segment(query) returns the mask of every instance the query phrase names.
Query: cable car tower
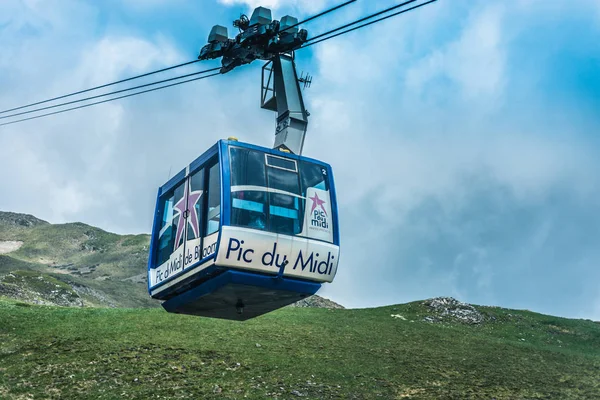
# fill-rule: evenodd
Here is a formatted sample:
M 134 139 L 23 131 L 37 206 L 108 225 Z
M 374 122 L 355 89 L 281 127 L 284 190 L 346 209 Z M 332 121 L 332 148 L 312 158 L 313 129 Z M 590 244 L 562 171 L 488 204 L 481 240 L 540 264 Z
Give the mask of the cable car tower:
M 336 195 L 331 167 L 326 163 L 302 156 L 309 115 L 304 106 L 300 84 L 310 85 L 312 78 L 308 75 L 298 78 L 293 53 L 307 41 L 307 31 L 298 27 L 298 19 L 286 15 L 279 21 L 273 20 L 269 8 L 257 7 L 249 20 L 244 14 L 232 24 L 240 30 L 234 39 L 229 38 L 226 27 L 214 25 L 198 58 L 202 60 L 221 58 L 221 73 L 226 73 L 239 66 L 258 60 L 268 61 L 262 68 L 261 108 L 278 112 L 273 149 L 240 142 L 236 139 L 219 141 L 159 189 L 148 262 L 148 289 L 152 298 L 163 300 L 162 307 L 171 312 L 238 320 L 245 320 L 274 310 L 316 293 L 324 282 L 332 282 L 336 273 L 339 255 L 339 234 Z

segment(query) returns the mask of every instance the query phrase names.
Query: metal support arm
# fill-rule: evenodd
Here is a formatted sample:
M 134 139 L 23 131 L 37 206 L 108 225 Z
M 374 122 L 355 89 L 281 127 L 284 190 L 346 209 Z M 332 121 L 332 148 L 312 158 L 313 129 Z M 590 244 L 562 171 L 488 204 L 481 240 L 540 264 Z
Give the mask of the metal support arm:
M 279 54 L 263 67 L 261 102 L 261 108 L 278 112 L 274 148 L 286 150 L 301 156 L 308 122 L 308 113 L 305 109 L 294 61 L 292 56 L 285 54 Z

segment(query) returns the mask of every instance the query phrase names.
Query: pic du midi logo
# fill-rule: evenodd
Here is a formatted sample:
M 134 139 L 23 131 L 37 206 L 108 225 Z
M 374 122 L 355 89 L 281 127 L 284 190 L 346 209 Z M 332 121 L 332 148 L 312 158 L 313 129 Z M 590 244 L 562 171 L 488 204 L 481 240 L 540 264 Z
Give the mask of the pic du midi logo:
M 309 197 L 310 200 L 312 200 L 311 215 L 311 226 L 325 229 L 329 229 L 328 216 L 326 211 L 324 207 L 325 201 L 320 199 L 316 192 L 313 197 Z M 320 206 L 320 209 L 316 208 Z

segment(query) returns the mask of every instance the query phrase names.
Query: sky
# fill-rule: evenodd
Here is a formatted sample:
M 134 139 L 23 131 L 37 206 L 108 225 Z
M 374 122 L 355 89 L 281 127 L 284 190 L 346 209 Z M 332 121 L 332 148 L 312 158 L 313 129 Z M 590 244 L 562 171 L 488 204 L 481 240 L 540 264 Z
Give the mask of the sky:
M 554 315 L 600 320 L 600 32 L 600 3 L 595 0 L 441 0 L 426 7 L 297 52 L 297 68 L 313 75 L 313 84 L 303 92 L 310 118 L 304 154 L 331 163 L 335 174 L 341 229 L 341 257 L 335 281 L 319 293 L 348 307 L 369 307 L 413 301 L 436 296 L 452 296 L 466 302 L 530 310 Z M 0 127 L 0 210 L 32 214 L 53 223 L 80 221 L 117 233 L 150 233 L 157 187 L 220 139 L 235 135 L 243 141 L 272 146 L 276 115 L 259 107 L 260 61 L 217 77 L 56 116 Z M 232 20 L 260 5 L 272 8 L 275 19 L 287 14 L 305 18 L 339 2 L 324 0 L 130 0 L 126 1 L 3 0 L 0 7 L 0 111 L 197 58 L 213 24 L 226 25 L 233 36 Z M 358 0 L 355 4 L 305 25 L 311 36 L 398 2 Z M 216 60 L 141 80 L 139 84 L 220 65 Z

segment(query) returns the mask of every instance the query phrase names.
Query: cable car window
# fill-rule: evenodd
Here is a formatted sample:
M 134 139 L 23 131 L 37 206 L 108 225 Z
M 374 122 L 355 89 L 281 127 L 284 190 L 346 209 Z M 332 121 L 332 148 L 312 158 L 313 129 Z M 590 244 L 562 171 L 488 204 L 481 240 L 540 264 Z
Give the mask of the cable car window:
M 221 212 L 220 201 L 221 197 L 220 190 L 220 177 L 219 164 L 215 163 L 209 170 L 208 179 L 207 209 L 206 230 L 205 236 L 207 236 L 218 231 L 220 224 L 220 210 Z
M 202 208 L 204 197 L 203 193 L 204 189 L 204 169 L 201 169 L 189 178 L 188 208 L 189 212 L 188 219 L 187 241 L 197 239 L 201 237 L 201 230 L 204 222 L 203 217 Z
M 277 168 L 268 167 L 267 170 L 269 192 L 269 231 L 285 234 L 294 235 L 301 233 L 300 204 L 300 185 L 297 173 Z
M 263 153 L 239 148 L 232 147 L 230 152 L 232 171 L 232 186 L 237 186 L 248 185 L 253 186 L 266 187 L 266 177 L 264 163 L 264 157 Z
M 231 225 L 251 228 L 289 235 L 305 235 L 322 240 L 331 240 L 317 235 L 305 225 L 316 226 L 320 221 L 305 220 L 307 197 L 315 195 L 313 189 L 329 192 L 329 179 L 326 168 L 306 161 L 300 161 L 272 155 L 261 152 L 232 146 L 230 150 L 231 174 Z M 329 205 L 329 200 L 318 192 L 319 208 L 325 210 Z
M 334 240 L 333 211 L 329 184 L 330 178 L 325 167 L 310 162 L 300 161 L 299 165 L 302 189 L 303 205 L 302 210 L 307 214 L 303 216 L 304 220 L 304 229 L 303 234 L 311 238 L 327 241 L 331 243 Z
M 328 183 L 327 172 L 325 168 L 321 166 L 312 163 L 301 161 L 300 164 L 300 173 L 302 184 L 302 193 L 304 197 L 306 196 L 307 188 L 315 188 L 327 191 L 329 190 Z
M 298 173 L 280 169 L 278 168 L 267 168 L 268 184 L 269 189 L 275 189 L 278 191 L 283 191 L 294 194 L 300 196 L 300 191 Z
M 185 192 L 185 185 L 181 184 L 173 190 L 172 194 L 164 197 L 164 202 L 162 206 L 161 217 L 161 224 L 158 243 L 158 257 L 156 265 L 160 265 L 167 261 L 171 255 L 183 243 L 183 235 L 181 234 L 177 244 L 175 243 L 176 235 L 178 231 L 179 224 L 184 224 L 185 219 L 175 207 L 183 199 Z M 180 233 L 184 230 L 182 226 Z
M 235 226 L 244 226 L 256 229 L 263 230 L 267 229 L 267 213 L 266 215 L 267 195 L 266 190 L 267 188 L 264 162 L 264 154 L 254 151 L 232 147 L 230 152 L 232 171 L 232 207 L 231 224 Z

